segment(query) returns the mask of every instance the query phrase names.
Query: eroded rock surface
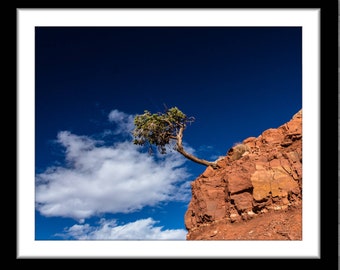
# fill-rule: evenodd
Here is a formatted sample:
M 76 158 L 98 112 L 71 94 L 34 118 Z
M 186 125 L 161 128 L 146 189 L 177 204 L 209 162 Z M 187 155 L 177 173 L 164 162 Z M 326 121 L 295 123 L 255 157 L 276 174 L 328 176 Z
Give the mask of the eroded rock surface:
M 302 147 L 302 109 L 289 121 L 277 128 L 271 128 L 263 132 L 260 136 L 247 138 L 239 145 L 235 146 L 229 150 L 225 157 L 218 161 L 219 169 L 208 167 L 192 184 L 192 198 L 185 216 L 185 224 L 188 231 L 187 240 L 250 239 L 301 240 L 302 234 Z

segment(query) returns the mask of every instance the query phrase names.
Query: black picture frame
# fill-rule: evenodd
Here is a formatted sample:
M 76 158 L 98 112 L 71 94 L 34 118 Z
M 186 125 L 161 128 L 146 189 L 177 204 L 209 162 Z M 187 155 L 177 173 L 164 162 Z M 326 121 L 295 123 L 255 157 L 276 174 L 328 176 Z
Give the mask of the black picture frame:
M 332 85 L 338 82 L 339 69 L 338 62 L 338 46 L 336 46 L 336 36 L 339 36 L 338 29 L 338 1 L 307 1 L 297 0 L 295 1 L 286 1 L 279 3 L 275 3 L 275 1 L 248 1 L 248 3 L 235 1 L 221 6 L 218 5 L 210 7 L 203 5 L 199 7 L 193 7 L 199 9 L 223 8 L 232 9 L 294 9 L 298 10 L 303 9 L 320 9 L 320 15 L 320 120 L 320 145 L 314 145 L 320 149 L 320 208 L 321 212 L 320 223 L 320 258 L 302 258 L 303 268 L 307 262 L 312 264 L 309 266 L 320 267 L 330 269 L 339 262 L 339 243 L 338 228 L 335 222 L 338 218 L 338 227 L 340 223 L 337 215 L 339 212 L 338 208 L 332 211 L 332 207 L 339 207 L 339 187 L 334 186 L 339 182 L 332 179 L 335 172 L 335 167 L 331 166 L 333 158 L 330 151 L 335 148 L 334 144 L 338 145 L 339 135 L 337 140 L 332 138 L 336 133 L 332 128 L 333 111 L 331 107 L 336 106 L 339 99 L 335 97 L 335 90 L 337 87 Z M 52 7 L 48 7 L 44 4 L 38 7 L 37 4 L 32 5 L 20 3 L 15 7 L 16 15 L 16 22 L 18 22 L 18 10 L 22 10 L 36 8 L 57 8 L 66 9 L 79 8 L 88 10 L 102 8 L 133 8 L 140 9 L 151 8 L 146 5 L 135 7 L 111 7 L 104 2 L 102 3 L 98 2 L 96 7 L 92 4 L 84 5 L 78 8 L 77 3 L 73 5 L 65 7 L 61 2 L 49 3 Z M 280 263 L 281 267 L 288 267 L 293 268 L 298 266 L 295 263 L 296 257 L 292 260 L 286 260 L 290 258 L 285 258 Z M 263 265 L 262 258 L 261 262 L 255 258 L 246 258 L 248 263 L 255 265 Z M 177 7 L 167 6 L 159 8 L 174 8 L 183 9 L 191 7 Z M 27 258 L 17 257 L 18 246 L 16 249 L 16 260 L 22 260 Z M 227 258 L 225 259 L 241 260 L 238 264 L 243 263 L 242 258 Z M 335 192 L 338 192 L 338 204 L 335 200 L 336 196 Z M 268 262 L 268 266 L 274 267 L 272 262 Z M 21 41 L 16 38 L 16 45 Z M 336 64 L 338 67 L 338 72 L 336 72 Z M 333 157 L 338 161 L 338 156 Z M 16 146 L 20 149 L 20 144 Z M 16 55 L 17 58 L 21 56 Z

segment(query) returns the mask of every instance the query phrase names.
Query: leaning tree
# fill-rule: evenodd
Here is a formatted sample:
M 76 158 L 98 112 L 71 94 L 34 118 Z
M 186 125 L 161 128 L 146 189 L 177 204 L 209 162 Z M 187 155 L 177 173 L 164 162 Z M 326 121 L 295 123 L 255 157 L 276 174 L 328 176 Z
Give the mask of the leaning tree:
M 192 123 L 195 119 L 192 117 L 188 117 L 176 107 L 168 109 L 163 113 L 156 113 L 152 114 L 145 109 L 144 114 L 142 114 L 135 116 L 134 121 L 135 127 L 133 131 L 133 136 L 134 138 L 133 143 L 137 145 L 147 145 L 151 151 L 153 146 L 156 146 L 161 154 L 166 154 L 166 147 L 172 143 L 174 143 L 174 149 L 190 160 L 206 166 L 211 166 L 214 168 L 218 167 L 216 161 L 212 162 L 199 158 L 185 151 L 183 145 L 183 134 L 188 123 Z

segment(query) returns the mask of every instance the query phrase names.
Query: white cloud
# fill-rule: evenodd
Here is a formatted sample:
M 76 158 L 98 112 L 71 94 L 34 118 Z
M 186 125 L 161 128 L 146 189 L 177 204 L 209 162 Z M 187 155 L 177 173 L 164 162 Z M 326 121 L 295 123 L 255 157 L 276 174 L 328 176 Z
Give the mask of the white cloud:
M 104 213 L 127 213 L 139 210 L 146 206 L 154 206 L 161 202 L 174 201 L 188 201 L 190 197 L 190 184 L 186 181 L 189 175 L 182 166 L 186 159 L 176 152 L 161 156 L 151 156 L 146 153 L 138 152 L 139 148 L 129 141 L 119 142 L 110 147 L 101 145 L 103 143 L 84 136 L 79 136 L 63 130 L 57 135 L 57 140 L 65 149 L 65 157 L 68 166 L 51 167 L 36 176 L 36 208 L 43 216 L 54 216 L 69 217 L 80 220 Z M 123 132 L 127 130 L 131 120 L 129 116 L 116 110 L 111 112 L 109 118 L 119 124 L 118 128 Z
M 156 227 L 155 224 L 158 223 L 151 218 L 146 218 L 148 219 L 143 219 L 133 222 L 124 225 L 118 226 L 115 220 L 109 220 L 101 219 L 99 226 L 91 226 L 87 224 L 82 225 L 76 224 L 71 227 L 65 229 L 65 233 L 57 235 L 68 239 L 85 240 L 185 240 L 186 238 L 187 231 L 182 229 L 170 230 L 162 230 L 162 227 Z
M 116 125 L 116 129 L 114 132 L 114 134 L 127 134 L 131 133 L 134 128 L 134 116 L 132 115 L 127 114 L 123 112 L 119 111 L 115 109 L 110 112 L 108 117 L 110 122 L 114 122 Z

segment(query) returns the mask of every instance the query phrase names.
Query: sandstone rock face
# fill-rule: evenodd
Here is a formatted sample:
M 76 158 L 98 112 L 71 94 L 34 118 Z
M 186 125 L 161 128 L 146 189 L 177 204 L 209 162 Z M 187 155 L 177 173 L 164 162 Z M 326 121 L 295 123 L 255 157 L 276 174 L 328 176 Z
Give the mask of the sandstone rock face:
M 246 239 L 301 240 L 302 188 L 302 109 L 294 115 L 290 121 L 277 128 L 271 128 L 263 132 L 260 136 L 247 138 L 239 145 L 232 147 L 224 157 L 218 161 L 219 169 L 208 167 L 192 184 L 192 198 L 185 216 L 185 224 L 188 231 L 187 240 L 200 240 L 241 239 Z M 258 230 L 262 228 L 267 231 Z

